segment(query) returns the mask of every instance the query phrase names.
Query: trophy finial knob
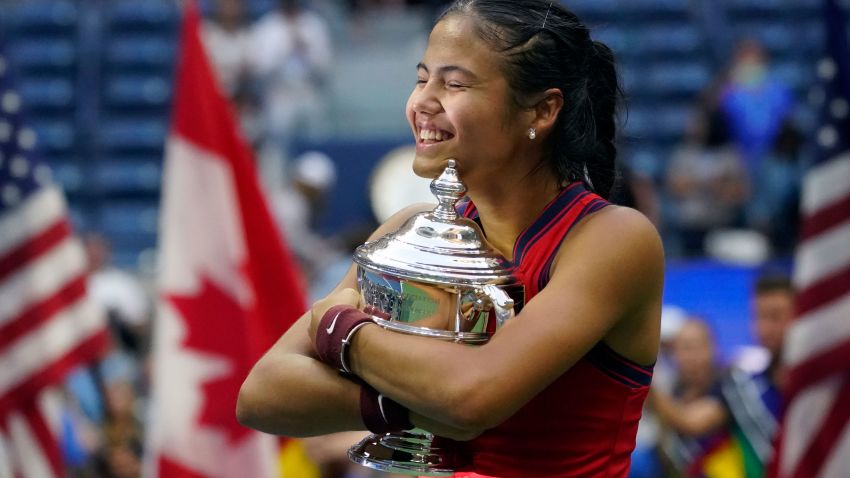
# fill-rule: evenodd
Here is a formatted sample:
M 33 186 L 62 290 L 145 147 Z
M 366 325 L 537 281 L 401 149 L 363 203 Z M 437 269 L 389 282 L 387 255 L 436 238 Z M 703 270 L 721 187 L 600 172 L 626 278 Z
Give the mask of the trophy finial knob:
M 455 220 L 457 216 L 455 205 L 465 194 L 466 188 L 460 180 L 455 167 L 456 163 L 455 159 L 449 159 L 447 166 L 440 176 L 432 181 L 430 188 L 432 193 L 436 196 L 439 205 L 434 209 L 433 213 L 437 218 L 445 220 Z

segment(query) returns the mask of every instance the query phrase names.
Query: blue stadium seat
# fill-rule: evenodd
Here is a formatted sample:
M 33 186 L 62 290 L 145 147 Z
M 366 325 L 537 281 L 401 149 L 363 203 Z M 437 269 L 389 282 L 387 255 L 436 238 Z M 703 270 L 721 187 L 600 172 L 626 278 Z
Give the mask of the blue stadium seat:
M 776 62 L 772 68 L 777 77 L 787 86 L 797 91 L 801 91 L 806 89 L 815 83 L 815 64 L 803 64 L 799 61 L 789 61 Z
M 132 152 L 144 154 L 157 153 L 161 151 L 164 145 L 168 127 L 166 117 L 154 117 L 128 118 L 103 118 L 99 137 L 101 146 L 108 151 L 117 151 Z
M 661 181 L 663 178 L 665 166 L 670 155 L 670 148 L 656 146 L 649 142 L 641 142 L 636 149 L 629 151 L 625 151 L 623 155 L 623 161 L 627 162 L 632 170 L 637 174 L 645 177 L 649 177 L 656 181 Z
M 766 11 L 777 10 L 783 6 L 783 4 L 787 3 L 786 0 L 725 0 L 727 8 L 732 11 Z
M 110 29 L 114 32 L 145 31 L 155 31 L 166 32 L 175 30 L 179 19 L 178 3 L 171 0 L 147 0 L 143 1 L 133 0 L 118 0 L 110 3 L 107 9 L 106 16 Z
M 44 120 L 37 117 L 34 121 L 33 126 L 38 138 L 38 142 L 42 150 L 49 158 L 52 155 L 63 155 L 70 154 L 72 149 L 75 145 L 75 128 L 71 118 L 48 120 Z
M 161 162 L 158 156 L 145 159 L 114 157 L 99 161 L 94 171 L 94 182 L 99 191 L 106 194 L 119 193 L 158 193 L 161 180 Z
M 92 228 L 104 234 L 112 244 L 114 261 L 121 267 L 136 268 L 139 254 L 143 250 L 152 248 L 156 246 L 159 212 L 156 200 L 113 200 L 102 202 L 95 215 L 95 219 L 90 222 Z
M 569 0 L 564 4 L 591 25 L 596 21 L 609 22 L 615 18 L 619 9 L 618 8 L 619 0 Z
M 611 25 L 606 25 L 593 30 L 593 39 L 605 43 L 608 47 L 612 49 L 618 59 L 624 55 L 630 55 L 632 45 L 629 34 L 626 29 Z
M 676 62 L 655 63 L 647 68 L 638 83 L 642 92 L 661 97 L 694 97 L 708 85 L 712 78 L 712 68 L 704 61 L 680 61 Z
M 113 35 L 106 47 L 106 60 L 110 67 L 126 70 L 131 69 L 141 69 L 148 72 L 154 71 L 170 71 L 174 63 L 176 53 L 175 49 L 176 41 L 171 35 L 148 35 L 119 36 Z
M 100 205 L 97 222 L 99 229 L 109 236 L 127 239 L 136 238 L 139 242 L 153 244 L 158 228 L 158 206 L 155 201 L 135 200 L 120 201 L 112 200 Z
M 82 167 L 77 161 L 70 159 L 51 159 L 49 163 L 54 181 L 60 185 L 64 191 L 70 194 L 74 194 L 83 190 L 85 183 L 85 174 Z
M 10 44 L 8 48 L 9 56 L 19 73 L 52 71 L 72 71 L 77 60 L 75 45 L 71 39 L 61 38 L 40 37 L 38 38 L 30 37 L 26 39 L 19 39 Z
M 28 35 L 51 32 L 69 32 L 75 29 L 79 13 L 75 3 L 67 0 L 27 0 L 3 6 L 4 16 L 8 15 L 8 25 L 10 29 L 20 34 Z
M 280 0 L 248 0 L 246 10 L 248 14 L 251 18 L 258 18 L 264 14 L 272 10 L 276 7 Z
M 664 105 L 650 103 L 632 105 L 628 112 L 628 116 L 624 128 L 626 137 L 638 140 L 647 140 L 657 145 L 674 143 L 681 140 L 686 126 L 692 115 L 692 106 L 688 103 L 679 104 L 675 103 Z
M 70 203 L 68 212 L 70 220 L 75 232 L 80 233 L 91 229 L 91 223 L 89 217 L 89 212 L 86 208 Z
M 779 56 L 784 56 L 809 53 L 818 50 L 822 44 L 823 34 L 822 26 L 816 21 L 796 22 L 792 24 L 779 20 L 769 21 L 760 20 L 739 23 L 735 28 L 736 36 L 740 38 L 753 38 L 758 40 L 772 53 Z
M 170 78 L 159 76 L 134 76 L 116 76 L 108 79 L 105 91 L 106 106 L 122 108 L 130 107 L 143 108 L 163 108 L 167 106 L 171 97 L 172 88 Z
M 790 20 L 800 20 L 800 19 L 817 17 L 820 11 L 822 0 L 725 0 L 727 9 L 734 19 L 747 19 L 782 18 Z
M 640 27 L 633 29 L 630 38 L 632 42 L 631 52 L 636 55 L 669 58 L 674 55 L 679 56 L 690 56 L 699 54 L 705 50 L 705 39 L 700 32 L 693 24 L 685 23 L 647 23 Z
M 690 9 L 689 0 L 621 0 L 618 5 L 618 9 L 626 18 L 645 17 L 643 18 L 659 19 L 663 18 L 681 20 L 687 20 L 690 15 Z
M 32 113 L 37 114 L 42 111 L 65 111 L 70 113 L 74 106 L 74 86 L 70 80 L 60 77 L 22 77 L 20 83 L 19 91 L 28 110 Z

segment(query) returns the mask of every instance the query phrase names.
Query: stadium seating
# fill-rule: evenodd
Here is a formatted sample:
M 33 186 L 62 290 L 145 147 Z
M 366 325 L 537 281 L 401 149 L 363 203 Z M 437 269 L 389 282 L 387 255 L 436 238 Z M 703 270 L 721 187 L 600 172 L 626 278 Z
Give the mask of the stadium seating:
M 0 29 L 42 149 L 57 179 L 69 192 L 74 220 L 80 228 L 102 229 L 110 235 L 125 266 L 135 267 L 134 256 L 155 244 L 156 225 L 147 218 L 157 209 L 164 139 L 167 133 L 179 14 L 174 0 L 1 0 Z M 622 140 L 623 160 L 660 178 L 670 150 L 681 138 L 696 95 L 708 85 L 730 56 L 711 50 L 725 36 L 733 40 L 750 36 L 763 42 L 773 56 L 776 76 L 794 88 L 799 100 L 806 98 L 823 35 L 819 25 L 819 0 L 719 0 L 708 2 L 723 15 L 729 31 L 707 30 L 699 15 L 707 15 L 690 0 L 563 0 L 594 29 L 594 37 L 611 45 L 617 57 L 628 101 Z M 329 92 L 333 139 L 308 147 L 328 151 L 343 171 L 373 164 L 390 148 L 409 140 L 402 107 L 413 83 L 413 67 L 421 55 L 431 18 L 419 10 L 394 10 L 384 15 L 358 16 L 356 25 L 340 1 L 315 0 L 314 7 L 329 18 L 336 44 L 336 57 Z M 277 0 L 247 0 L 249 18 L 256 19 L 273 8 Z M 355 195 L 365 191 L 366 174 L 356 175 L 359 182 L 349 188 Z M 210 13 L 214 0 L 201 0 L 202 12 Z M 343 222 L 330 220 L 324 226 L 330 232 Z M 350 211 L 333 203 L 328 209 L 342 214 Z M 365 217 L 362 210 L 351 217 Z

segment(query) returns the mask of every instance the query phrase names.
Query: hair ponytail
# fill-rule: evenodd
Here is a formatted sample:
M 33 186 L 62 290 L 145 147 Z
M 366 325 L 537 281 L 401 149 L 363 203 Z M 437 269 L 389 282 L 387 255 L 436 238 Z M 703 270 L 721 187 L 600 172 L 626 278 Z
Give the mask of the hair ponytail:
M 617 152 L 615 143 L 617 106 L 622 94 L 617 75 L 613 53 L 609 47 L 603 43 L 593 40 L 591 53 L 588 59 L 588 95 L 592 103 L 592 113 L 595 126 L 595 144 L 593 148 L 593 157 L 586 162 L 587 174 L 594 190 L 600 195 L 607 198 L 614 184 L 616 175 L 616 158 Z

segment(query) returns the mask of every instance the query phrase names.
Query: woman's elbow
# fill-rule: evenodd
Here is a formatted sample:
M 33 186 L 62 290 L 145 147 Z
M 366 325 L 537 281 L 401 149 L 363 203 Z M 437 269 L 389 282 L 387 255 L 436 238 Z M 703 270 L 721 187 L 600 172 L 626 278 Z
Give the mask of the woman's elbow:
M 259 429 L 263 420 L 261 414 L 262 407 L 258 405 L 259 400 L 257 387 L 253 383 L 254 381 L 250 375 L 243 383 L 238 394 L 236 404 L 236 410 L 235 410 L 237 421 L 242 425 L 250 428 Z
M 497 399 L 494 393 L 490 392 L 484 384 L 477 384 L 473 381 L 468 381 L 455 387 L 448 404 L 449 419 L 457 428 L 475 433 L 480 433 L 485 430 L 492 428 L 502 423 L 508 416 L 504 410 L 502 401 Z
M 471 407 L 461 407 L 450 412 L 449 418 L 452 423 L 452 425 L 474 437 L 486 430 L 496 426 L 500 423 L 494 423 L 494 420 L 481 410 L 475 409 Z

